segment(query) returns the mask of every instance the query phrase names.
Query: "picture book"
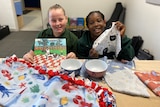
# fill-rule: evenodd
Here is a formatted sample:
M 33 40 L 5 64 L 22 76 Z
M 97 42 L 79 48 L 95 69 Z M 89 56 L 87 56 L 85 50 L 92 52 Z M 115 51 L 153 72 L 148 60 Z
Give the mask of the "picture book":
M 66 56 L 67 51 L 66 48 L 66 39 L 64 38 L 36 38 L 35 41 L 34 47 L 34 51 L 35 55 L 39 55 L 54 56 L 56 55 L 61 56 Z

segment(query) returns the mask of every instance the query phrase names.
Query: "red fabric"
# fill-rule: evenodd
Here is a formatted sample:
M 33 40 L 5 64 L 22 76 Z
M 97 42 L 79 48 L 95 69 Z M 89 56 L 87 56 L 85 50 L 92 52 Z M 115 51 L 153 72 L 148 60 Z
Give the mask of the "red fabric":
M 158 72 L 152 71 L 150 72 L 135 72 L 135 73 L 143 83 L 147 85 L 157 96 L 160 96 L 160 73 Z

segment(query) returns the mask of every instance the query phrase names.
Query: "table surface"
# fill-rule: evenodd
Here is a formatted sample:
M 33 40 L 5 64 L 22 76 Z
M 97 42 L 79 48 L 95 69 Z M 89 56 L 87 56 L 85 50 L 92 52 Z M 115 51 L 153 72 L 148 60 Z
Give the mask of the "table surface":
M 117 92 L 115 92 L 109 88 L 109 87 L 106 83 L 102 81 L 103 82 L 99 82 L 99 86 L 100 85 L 104 87 L 106 87 L 111 91 L 112 91 L 116 98 L 117 107 L 160 107 L 160 97 L 156 96 L 148 87 L 148 91 L 150 94 L 150 98 L 146 98 L 137 96 L 133 96 Z M 133 70 L 138 71 L 144 71 L 148 72 L 152 70 L 156 70 L 154 71 L 160 72 L 160 60 L 135 60 L 135 64 L 136 68 Z M 3 58 L 0 58 L 0 62 L 1 60 Z

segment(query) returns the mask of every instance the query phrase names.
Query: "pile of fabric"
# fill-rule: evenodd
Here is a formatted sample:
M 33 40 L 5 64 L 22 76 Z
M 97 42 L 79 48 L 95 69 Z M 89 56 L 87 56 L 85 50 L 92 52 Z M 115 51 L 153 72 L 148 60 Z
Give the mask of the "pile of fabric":
M 60 71 L 49 70 L 45 67 L 37 65 L 34 65 L 16 57 L 14 54 L 13 56 L 3 59 L 0 63 L 0 98 L 1 96 L 0 104 L 4 105 L 6 107 L 52 107 L 53 105 L 56 107 L 99 107 L 116 107 L 116 102 L 114 97 L 112 93 L 106 88 L 99 86 L 98 83 L 92 81 L 80 79 L 75 78 L 59 72 Z

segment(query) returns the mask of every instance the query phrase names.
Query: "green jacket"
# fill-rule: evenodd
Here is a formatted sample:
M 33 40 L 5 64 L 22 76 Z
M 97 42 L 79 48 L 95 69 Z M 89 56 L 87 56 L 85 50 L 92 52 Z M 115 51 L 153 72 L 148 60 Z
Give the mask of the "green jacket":
M 89 31 L 87 31 L 83 33 L 82 37 L 78 40 L 77 49 L 77 54 L 78 58 L 83 58 L 87 59 L 91 58 L 89 56 L 89 50 L 91 49 L 94 42 L 95 41 L 91 41 L 91 39 Z M 117 57 L 118 60 L 124 59 L 126 60 L 130 60 L 128 61 L 132 60 L 135 55 L 134 50 L 131 44 L 131 39 L 130 39 L 126 36 L 124 36 L 121 40 L 121 48 L 122 48 Z M 115 55 L 115 53 L 113 52 L 109 53 L 108 53 L 104 55 L 98 57 L 100 57 L 107 56 L 109 60 L 110 59 L 113 59 Z
M 67 29 L 65 29 L 65 32 L 59 37 L 58 38 L 66 38 L 67 49 L 67 53 L 71 52 L 75 52 L 76 53 L 77 46 L 78 38 L 77 36 Z M 48 28 L 40 32 L 39 33 L 37 36 L 37 38 L 55 38 L 57 37 L 54 37 L 53 33 L 51 28 Z M 32 50 L 34 50 L 34 46 L 33 44 Z

